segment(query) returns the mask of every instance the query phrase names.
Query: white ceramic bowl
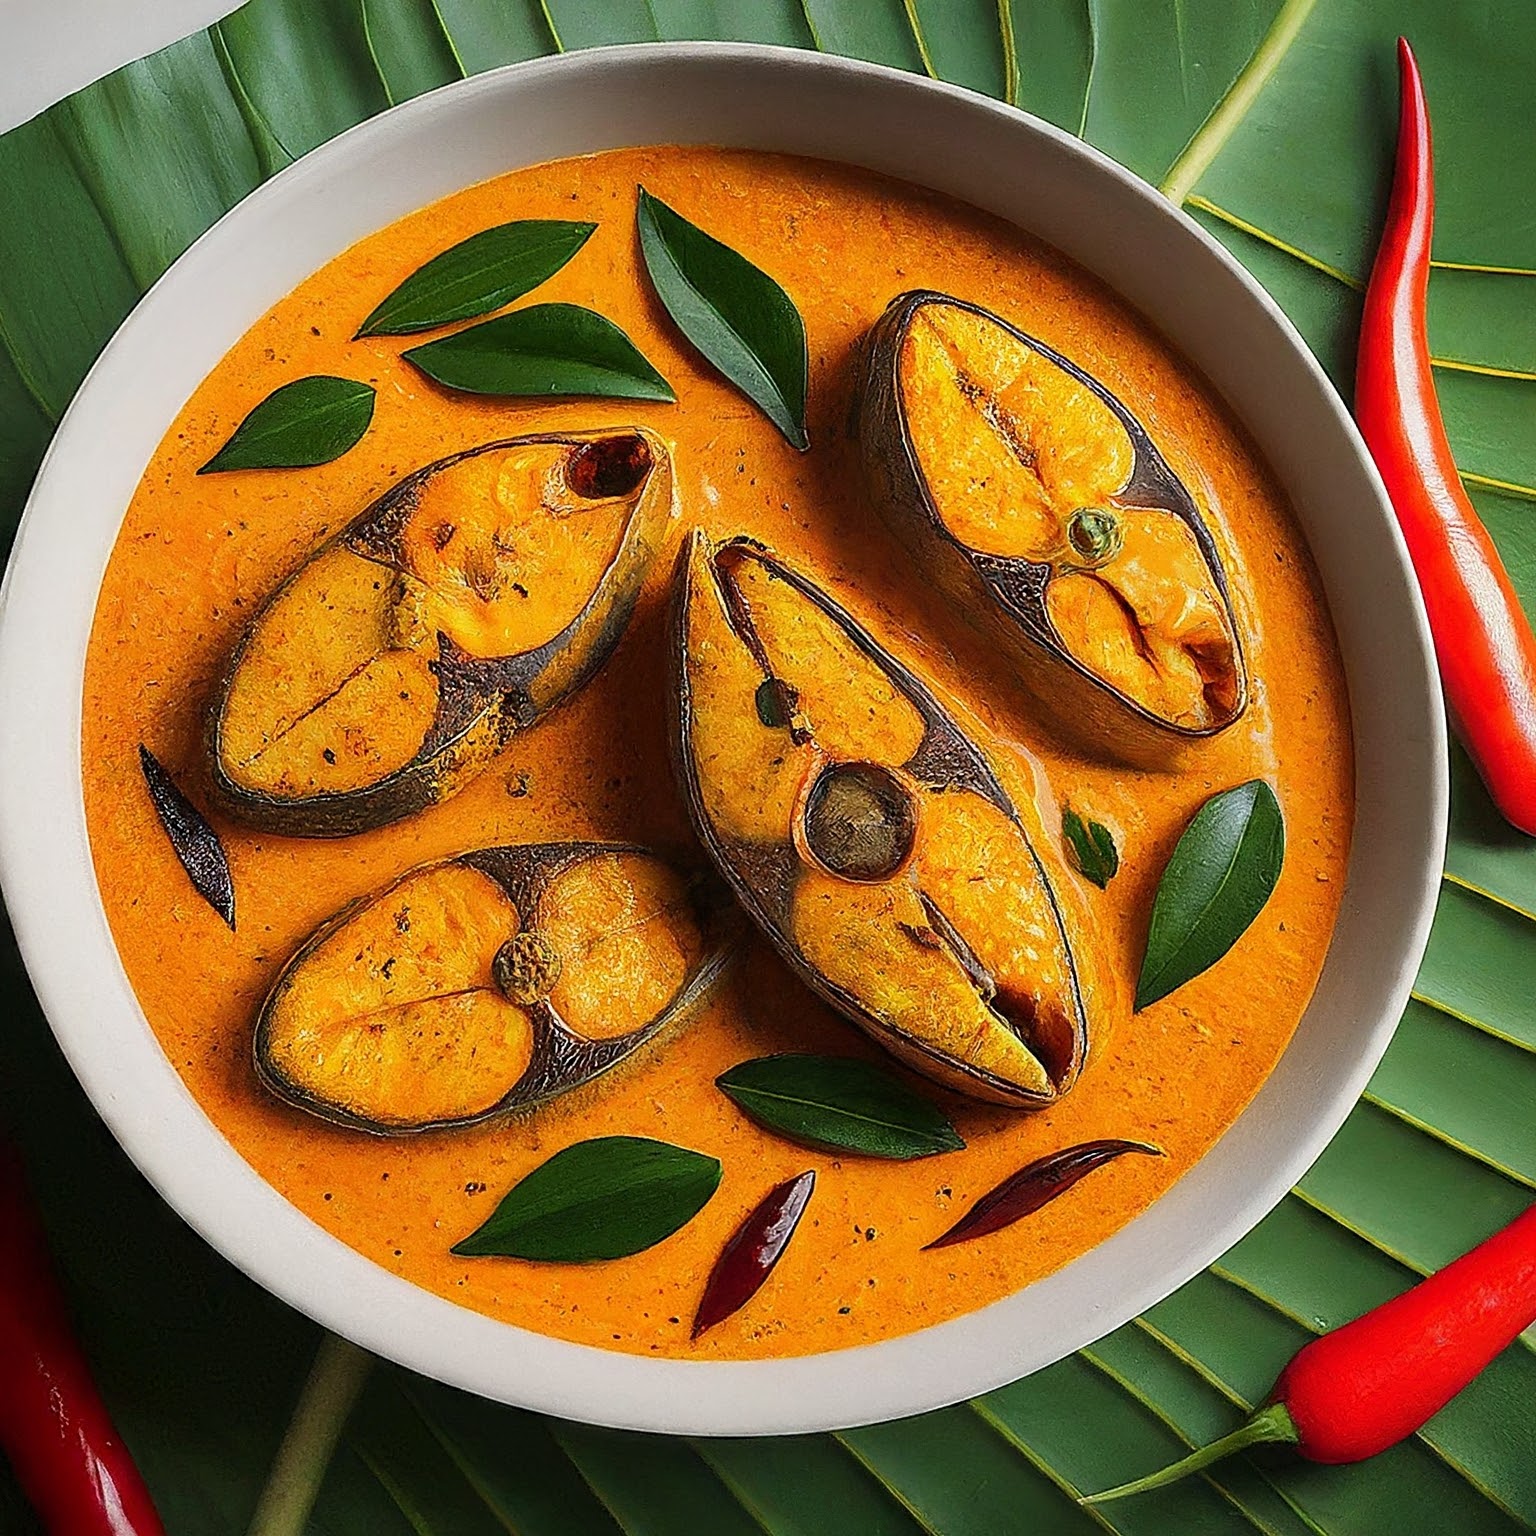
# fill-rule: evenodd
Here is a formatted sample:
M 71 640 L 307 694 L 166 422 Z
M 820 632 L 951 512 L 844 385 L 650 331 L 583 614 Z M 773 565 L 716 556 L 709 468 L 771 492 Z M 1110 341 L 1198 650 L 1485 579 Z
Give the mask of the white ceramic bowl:
M 309 155 L 246 199 L 179 260 L 120 328 L 67 412 L 30 499 L 0 602 L 0 877 L 28 969 L 58 1039 L 99 1112 L 156 1189 L 211 1243 L 271 1291 L 340 1334 L 417 1370 L 492 1397 L 573 1418 L 661 1431 L 709 1434 L 808 1431 L 906 1415 L 973 1395 L 1042 1367 L 1132 1318 L 1216 1258 L 1274 1205 L 1336 1132 L 1390 1040 L 1426 940 L 1441 865 L 1447 797 L 1442 709 L 1421 603 L 1385 496 L 1343 406 L 1281 311 L 1219 246 L 1143 182 L 1057 129 L 966 91 L 839 58 L 757 47 L 678 45 L 603 50 L 519 65 L 458 84 L 383 114 Z M 638 1358 L 542 1337 L 458 1307 L 382 1270 L 311 1223 L 243 1163 L 197 1106 L 153 1037 L 120 965 L 97 893 L 84 822 L 79 754 L 82 673 L 97 589 L 125 507 L 168 422 L 229 346 L 293 285 L 362 236 L 447 193 L 526 164 L 613 147 L 664 142 L 714 143 L 833 158 L 928 185 L 1017 223 L 1097 273 L 1176 341 L 1242 419 L 1293 500 L 1325 581 L 1350 683 L 1359 792 L 1352 863 L 1336 934 L 1315 998 L 1282 1061 L 1249 1108 L 1197 1167 L 1128 1227 L 1060 1272 L 978 1312 L 906 1337 L 826 1355 L 742 1364 Z

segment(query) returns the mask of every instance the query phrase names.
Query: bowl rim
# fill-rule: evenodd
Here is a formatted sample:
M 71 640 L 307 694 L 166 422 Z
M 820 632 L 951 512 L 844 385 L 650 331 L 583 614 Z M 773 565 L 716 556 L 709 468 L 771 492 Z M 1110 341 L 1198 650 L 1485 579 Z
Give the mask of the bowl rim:
M 1268 1213 L 1334 1136 L 1390 1041 L 1428 937 L 1442 865 L 1448 797 L 1444 718 L 1424 608 L 1382 485 L 1343 404 L 1281 309 L 1218 242 L 1131 172 L 1049 123 L 960 87 L 840 56 L 751 44 L 625 45 L 511 64 L 416 98 L 343 132 L 257 188 L 175 261 L 123 322 L 64 413 L 26 505 L 0 598 L 0 879 L 31 980 L 64 1054 L 104 1121 L 160 1195 L 231 1262 L 296 1309 L 378 1355 L 481 1395 L 575 1420 L 685 1435 L 799 1433 L 898 1418 L 971 1397 L 1041 1368 L 1130 1320 L 1204 1268 Z M 773 142 L 875 138 L 859 111 L 886 111 L 881 149 L 823 157 L 882 170 L 897 155 L 921 156 L 914 131 L 991 135 L 1013 152 L 995 178 L 1054 176 L 1056 189 L 1024 227 L 1065 249 L 1150 318 L 1184 355 L 1206 316 L 1175 327 L 1149 305 L 1135 261 L 1088 262 L 1060 237 L 1109 207 L 1139 239 L 1160 308 L 1223 303 L 1245 328 L 1233 344 L 1257 349 L 1302 430 L 1323 434 L 1307 447 L 1343 484 L 1297 488 L 1311 472 L 1298 456 L 1285 473 L 1266 452 L 1301 517 L 1312 496 L 1347 507 L 1360 526 L 1327 536 L 1373 558 L 1371 623 L 1331 602 L 1349 677 L 1390 654 L 1396 687 L 1351 688 L 1357 771 L 1356 845 L 1333 949 L 1297 1040 L 1317 1012 L 1338 1011 L 1355 1033 L 1341 1066 L 1293 1043 L 1256 1098 L 1199 1163 L 1133 1222 L 1062 1269 L 980 1310 L 901 1337 L 818 1355 L 706 1363 L 636 1356 L 551 1338 L 474 1313 L 386 1271 L 313 1223 L 249 1168 L 195 1102 L 149 1029 L 118 959 L 95 882 L 84 818 L 79 751 L 84 653 L 100 583 L 128 498 L 172 415 L 122 395 L 185 396 L 267 305 L 239 243 L 263 247 L 285 219 L 300 251 L 267 260 L 286 293 L 282 270 L 329 242 L 330 256 L 394 218 L 387 192 L 348 193 L 339 178 L 394 151 L 408 187 L 433 174 L 432 145 L 520 100 L 563 106 L 566 119 L 524 113 L 530 140 L 567 130 L 605 149 L 601 113 L 675 124 L 675 131 L 627 142 L 749 144 L 739 133 L 700 126 L 781 111 Z M 1385 952 L 1371 956 L 1354 935 L 1370 929 L 1371 891 L 1394 900 Z M 245 293 L 244 318 L 211 324 L 198 299 L 231 288 Z M 955 189 L 971 173 L 949 166 L 905 178 L 986 207 L 989 200 Z M 1336 958 L 1345 929 L 1369 980 L 1343 979 Z M 161 385 L 144 385 L 144 366 L 164 357 L 169 335 L 177 349 Z M 1194 360 L 1252 433 L 1250 414 L 1197 356 Z M 793 121 L 764 94 L 768 84 L 799 97 Z M 1303 1118 L 1277 1133 L 1273 1105 L 1290 1100 Z M 1401 847 L 1361 847 L 1362 820 Z M 557 157 L 521 154 L 521 139 L 502 171 Z M 482 167 L 432 196 L 487 179 Z M 1346 1011 L 1364 986 L 1364 1020 Z

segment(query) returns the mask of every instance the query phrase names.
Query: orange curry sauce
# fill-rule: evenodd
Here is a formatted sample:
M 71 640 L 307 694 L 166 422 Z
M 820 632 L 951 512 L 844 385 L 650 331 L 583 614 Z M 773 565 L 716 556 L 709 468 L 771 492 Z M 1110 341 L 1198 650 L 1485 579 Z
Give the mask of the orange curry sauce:
M 1063 258 L 1002 223 L 931 193 L 824 163 L 710 149 L 648 148 L 545 164 L 466 190 L 365 240 L 316 273 L 256 324 L 197 390 L 162 442 L 129 509 L 102 586 L 84 684 L 85 800 L 99 885 L 122 960 L 155 1033 L 208 1115 L 241 1154 L 304 1213 L 378 1264 L 461 1304 L 539 1332 L 631 1353 L 744 1359 L 828 1350 L 908 1332 L 990 1303 L 1081 1254 L 1133 1218 L 1193 1164 L 1246 1105 L 1284 1048 L 1316 983 L 1343 888 L 1354 795 L 1347 699 L 1335 641 L 1307 548 L 1269 473 L 1207 387 L 1140 318 Z M 786 1049 L 879 1056 L 863 1036 L 810 997 L 759 939 L 693 1026 L 658 1050 L 532 1117 L 396 1141 L 339 1129 L 272 1101 L 257 1084 L 250 1059 L 253 1016 L 284 961 L 320 921 L 419 862 L 498 842 L 626 838 L 696 857 L 667 759 L 663 612 L 677 541 L 698 523 L 718 537 L 750 531 L 821 580 L 881 639 L 1010 746 L 998 769 L 1016 797 L 1035 782 L 1051 837 L 1064 797 L 1113 828 L 1124 863 L 1107 891 L 1081 890 L 1098 935 L 1099 1028 L 1083 1079 L 1060 1106 L 1034 1116 L 978 1105 L 933 1088 L 970 1145 L 963 1152 L 902 1164 L 801 1150 L 756 1128 L 712 1084 L 719 1072 L 746 1058 Z M 196 793 L 209 692 L 244 624 L 276 583 L 321 540 L 407 471 L 465 446 L 532 431 L 634 423 L 651 426 L 673 446 L 679 508 L 630 630 L 595 682 L 502 754 L 458 796 L 400 825 L 335 842 L 265 837 L 220 819 L 238 896 L 236 934 L 193 893 L 156 820 L 136 758 L 142 740 Z M 1087 760 L 1064 747 L 991 649 L 916 576 L 867 503 L 848 426 L 855 345 L 896 292 L 933 286 L 986 305 L 1076 360 L 1123 398 L 1200 500 L 1225 558 L 1253 674 L 1253 703 L 1237 725 L 1158 772 Z M 600 227 L 582 252 L 530 299 L 582 303 L 613 318 L 675 386 L 678 404 L 508 402 L 449 394 L 399 360 L 410 339 L 350 340 L 364 314 L 423 261 L 476 230 L 520 217 L 593 219 Z M 660 1137 L 721 1158 L 723 1185 L 697 1220 L 650 1251 L 623 1261 L 571 1267 L 450 1255 L 517 1179 L 568 1143 L 609 1132 Z M 640 182 L 779 279 L 804 314 L 811 350 L 810 453 L 800 455 L 680 339 L 643 280 L 633 219 Z M 1157 877 L 1181 829 L 1208 794 L 1257 775 L 1275 784 L 1287 820 L 1287 860 L 1275 895 L 1237 947 L 1213 969 L 1134 1018 L 1129 1004 Z M 278 385 L 311 372 L 366 378 L 379 392 L 373 428 L 353 451 L 319 470 L 195 474 L 248 411 Z M 688 1324 L 720 1247 L 772 1184 L 813 1166 L 819 1182 L 802 1227 L 769 1282 L 743 1311 L 691 1344 Z M 1153 1140 L 1167 1159 L 1123 1158 L 1010 1230 L 935 1252 L 918 1251 L 1001 1178 L 1042 1153 L 1095 1136 Z

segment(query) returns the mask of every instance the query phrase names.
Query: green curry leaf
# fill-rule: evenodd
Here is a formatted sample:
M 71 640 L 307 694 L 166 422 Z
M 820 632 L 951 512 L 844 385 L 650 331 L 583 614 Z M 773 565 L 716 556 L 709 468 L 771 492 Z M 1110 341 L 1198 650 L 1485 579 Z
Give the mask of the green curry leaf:
M 298 379 L 275 390 L 250 411 L 221 449 L 197 473 L 203 474 L 252 469 L 311 467 L 331 462 L 355 446 L 368 429 L 374 411 L 375 391 L 367 384 L 340 377 L 321 375 Z
M 1119 870 L 1120 861 L 1113 835 L 1108 828 L 1098 821 L 1086 820 L 1069 806 L 1064 806 L 1062 818 L 1062 828 L 1073 866 L 1087 879 L 1102 890 Z
M 722 1176 L 721 1164 L 714 1158 L 660 1141 L 630 1136 L 608 1136 L 580 1142 L 557 1153 L 514 1185 L 485 1223 L 451 1249 L 460 1256 L 500 1256 L 551 1262 L 581 1263 L 626 1257 L 651 1247 L 685 1226 L 713 1196 Z
M 790 1140 L 809 1146 L 902 1161 L 965 1148 L 965 1143 L 943 1112 L 880 1066 L 853 1058 L 783 1053 L 740 1063 L 716 1079 L 717 1086 L 755 1121 Z
M 1216 794 L 1200 808 L 1175 847 L 1157 890 L 1136 996 L 1137 1012 L 1162 998 L 1221 959 L 1256 918 L 1275 887 L 1284 857 L 1284 822 L 1278 802 L 1269 784 L 1256 779 Z
M 435 382 L 464 392 L 511 397 L 579 396 L 672 402 L 675 397 L 669 385 L 618 327 L 597 312 L 566 303 L 550 303 L 517 310 L 406 351 L 404 357 Z
M 478 232 L 432 258 L 398 286 L 369 315 L 357 332 L 358 337 L 407 334 L 462 320 L 476 318 L 520 298 L 558 272 L 580 250 L 597 226 L 585 221 L 518 220 Z
M 796 306 L 779 284 L 741 255 L 696 226 L 641 187 L 637 215 L 642 254 L 653 285 L 673 321 L 705 358 L 769 417 L 795 449 L 808 448 L 805 419 L 808 378 L 808 352 L 804 324 Z

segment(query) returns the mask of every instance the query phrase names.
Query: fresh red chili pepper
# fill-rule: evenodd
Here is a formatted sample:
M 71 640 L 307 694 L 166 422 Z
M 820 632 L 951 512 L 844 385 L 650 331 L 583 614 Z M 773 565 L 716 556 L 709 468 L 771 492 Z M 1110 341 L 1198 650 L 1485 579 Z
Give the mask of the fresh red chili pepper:
M 1536 1205 L 1511 1224 L 1435 1274 L 1359 1318 L 1307 1344 L 1278 1377 L 1265 1406 L 1236 1431 L 1159 1472 L 1086 1499 L 1094 1504 L 1163 1486 L 1246 1446 L 1269 1441 L 1292 1442 L 1304 1458 L 1332 1465 L 1363 1460 L 1390 1448 L 1420 1428 L 1536 1319 Z
M 42 1228 L 28 1198 L 18 1157 L 0 1143 L 0 1441 L 18 1481 L 52 1536 L 164 1536 L 163 1527 L 139 1474 L 111 1422 L 73 1332 L 49 1256 Z
M 1445 691 L 1457 730 L 1502 815 L 1523 833 L 1536 834 L 1536 638 L 1493 542 L 1473 508 L 1458 473 L 1437 400 L 1425 331 L 1434 203 L 1430 126 L 1422 81 L 1409 43 L 1399 38 L 1401 101 L 1395 176 L 1382 238 L 1366 294 L 1357 361 L 1355 415 L 1395 509 L 1422 590 Z
M 1068 1190 L 1089 1173 L 1120 1156 L 1132 1152 L 1155 1156 L 1165 1156 L 1161 1149 L 1144 1143 L 1105 1138 L 1075 1145 L 1046 1154 L 1008 1177 L 986 1194 L 941 1235 L 925 1245 L 924 1252 L 996 1232 L 1038 1210 Z
M 811 1196 L 815 1181 L 814 1170 L 810 1170 L 773 1188 L 761 1203 L 746 1217 L 721 1254 L 708 1278 L 692 1327 L 691 1337 L 695 1338 L 745 1305 L 765 1282 L 792 1238 Z

